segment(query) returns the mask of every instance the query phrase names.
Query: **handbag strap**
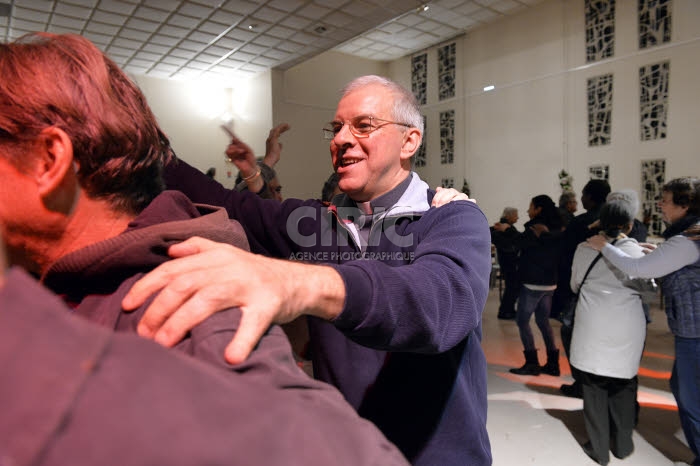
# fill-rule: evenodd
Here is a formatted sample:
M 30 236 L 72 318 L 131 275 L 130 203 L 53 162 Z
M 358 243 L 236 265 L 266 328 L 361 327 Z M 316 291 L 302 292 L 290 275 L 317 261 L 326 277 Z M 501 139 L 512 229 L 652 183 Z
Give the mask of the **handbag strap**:
M 591 271 L 593 267 L 602 256 L 602 251 L 598 253 L 598 254 L 593 260 L 589 266 L 586 272 L 578 289 L 579 289 L 579 293 L 582 288 L 585 281 L 587 277 Z M 616 238 L 609 244 L 613 245 L 617 242 L 617 238 Z

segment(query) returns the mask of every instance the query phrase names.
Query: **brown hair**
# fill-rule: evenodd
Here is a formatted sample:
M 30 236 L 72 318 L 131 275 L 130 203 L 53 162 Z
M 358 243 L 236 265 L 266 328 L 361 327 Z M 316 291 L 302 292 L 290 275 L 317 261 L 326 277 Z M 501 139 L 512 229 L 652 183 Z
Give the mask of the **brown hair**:
M 78 180 L 89 197 L 107 199 L 115 210 L 138 214 L 163 188 L 162 169 L 172 156 L 168 139 L 159 127 L 153 114 L 140 90 L 117 65 L 88 40 L 78 35 L 68 34 L 33 33 L 25 36 L 10 44 L 0 44 L 0 144 L 7 149 L 10 162 L 21 168 L 26 162 L 26 151 L 44 129 L 51 127 L 61 128 L 70 138 L 73 146 L 74 158 L 79 165 Z

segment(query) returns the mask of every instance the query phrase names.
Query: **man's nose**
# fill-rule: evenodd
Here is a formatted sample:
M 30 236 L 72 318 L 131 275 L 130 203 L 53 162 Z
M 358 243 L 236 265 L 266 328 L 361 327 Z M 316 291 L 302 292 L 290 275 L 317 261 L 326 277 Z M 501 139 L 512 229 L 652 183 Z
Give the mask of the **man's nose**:
M 355 140 L 355 137 L 350 130 L 350 125 L 346 123 L 342 126 L 338 132 L 334 137 L 334 142 L 340 147 L 346 144 L 350 143 Z

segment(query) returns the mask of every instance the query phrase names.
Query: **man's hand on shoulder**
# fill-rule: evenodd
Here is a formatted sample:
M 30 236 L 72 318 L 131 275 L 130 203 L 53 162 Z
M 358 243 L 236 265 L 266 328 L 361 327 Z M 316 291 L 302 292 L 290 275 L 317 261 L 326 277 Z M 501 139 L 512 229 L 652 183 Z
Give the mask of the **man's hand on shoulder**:
M 447 188 L 437 187 L 435 195 L 432 200 L 431 205 L 432 207 L 436 207 L 438 208 L 447 204 L 454 201 L 464 200 L 476 203 L 476 200 L 470 198 L 465 194 L 453 188 Z
M 302 314 L 313 315 L 330 321 L 341 313 L 345 300 L 345 286 L 342 277 L 331 267 L 307 264 L 263 257 L 228 245 L 195 237 L 171 247 L 168 252 L 174 259 L 161 265 L 145 276 L 134 285 L 122 302 L 123 308 L 128 311 L 140 307 L 151 294 L 159 292 L 146 311 L 138 327 L 138 334 L 153 339 L 166 346 L 172 346 L 182 339 L 188 331 L 216 312 L 233 307 L 240 307 L 242 315 L 240 325 L 232 341 L 225 350 L 225 357 L 231 364 L 238 364 L 246 359 L 270 325 L 290 322 Z

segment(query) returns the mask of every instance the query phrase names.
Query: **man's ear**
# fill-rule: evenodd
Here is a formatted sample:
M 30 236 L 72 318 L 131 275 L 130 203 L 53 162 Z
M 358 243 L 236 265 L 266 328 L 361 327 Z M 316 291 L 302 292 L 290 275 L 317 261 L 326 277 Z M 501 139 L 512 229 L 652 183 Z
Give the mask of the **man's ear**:
M 404 135 L 404 139 L 401 152 L 401 159 L 406 160 L 410 159 L 418 149 L 420 145 L 422 138 L 422 134 L 419 129 L 415 128 L 408 128 Z
M 70 209 L 78 188 L 72 142 L 67 134 L 58 127 L 50 127 L 43 130 L 40 134 L 37 141 L 37 161 L 34 170 L 38 193 L 46 205 L 53 210 L 59 210 Z

